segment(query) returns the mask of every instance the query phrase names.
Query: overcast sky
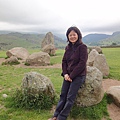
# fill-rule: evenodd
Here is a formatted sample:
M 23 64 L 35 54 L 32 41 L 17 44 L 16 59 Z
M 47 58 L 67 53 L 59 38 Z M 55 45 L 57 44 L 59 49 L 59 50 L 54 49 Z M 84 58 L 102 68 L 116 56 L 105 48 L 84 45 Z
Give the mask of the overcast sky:
M 63 34 L 65 34 L 66 30 L 71 26 L 77 26 L 81 31 L 83 35 L 83 36 L 90 33 L 106 33 L 111 34 L 116 31 L 120 31 L 120 7 L 119 0 L 0 0 L 0 30 L 9 30 L 7 31 L 13 30 L 11 31 L 29 32 L 46 33 L 50 31 L 54 33 Z

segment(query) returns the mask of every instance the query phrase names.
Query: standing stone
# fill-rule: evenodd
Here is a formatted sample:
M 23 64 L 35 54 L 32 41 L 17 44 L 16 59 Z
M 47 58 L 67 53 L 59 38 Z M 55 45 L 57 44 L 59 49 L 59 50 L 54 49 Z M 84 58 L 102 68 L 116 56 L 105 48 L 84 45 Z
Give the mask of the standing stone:
M 103 53 L 101 47 L 99 46 L 91 46 L 93 47 L 89 47 L 90 52 L 93 50 L 91 49 L 95 49 L 99 54 L 102 54 Z
M 93 65 L 95 58 L 99 53 L 94 49 L 91 49 L 93 50 L 89 53 L 87 63 L 88 66 L 93 66 Z
M 87 66 L 87 73 L 86 80 L 82 87 L 79 89 L 78 94 L 76 98 L 76 102 L 74 102 L 78 105 L 76 106 L 91 106 L 97 104 L 102 100 L 104 95 L 104 91 L 102 86 L 102 82 L 103 76 L 101 72 L 95 67 Z
M 55 51 L 54 40 L 53 34 L 50 32 L 48 33 L 47 33 L 41 44 L 42 51 L 45 52 L 46 52 L 50 55 L 55 55 Z
M 55 55 L 55 51 L 56 53 L 54 45 L 50 44 L 48 45 L 46 45 L 42 50 L 42 51 L 47 53 L 52 56 L 53 55 Z
M 54 38 L 52 33 L 50 32 L 48 32 L 45 36 L 45 37 L 42 42 L 41 44 L 41 48 L 45 47 L 45 46 L 50 44 L 54 45 Z
M 105 57 L 104 54 L 98 54 L 95 58 L 93 65 L 95 67 L 99 69 L 103 74 L 103 76 L 108 76 L 109 74 L 109 66 L 108 65 Z

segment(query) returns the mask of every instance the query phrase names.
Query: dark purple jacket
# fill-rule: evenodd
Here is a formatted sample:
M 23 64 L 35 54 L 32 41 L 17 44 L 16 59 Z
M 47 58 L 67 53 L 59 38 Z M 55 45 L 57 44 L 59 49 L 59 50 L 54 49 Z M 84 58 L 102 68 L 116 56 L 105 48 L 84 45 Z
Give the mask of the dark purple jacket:
M 78 41 L 74 44 L 69 43 L 65 50 L 65 51 L 62 61 L 62 75 L 64 76 L 65 74 L 69 74 L 69 75 L 72 80 L 76 77 L 79 76 L 86 75 L 86 64 L 88 56 L 87 50 L 87 46 L 81 42 L 81 43 Z

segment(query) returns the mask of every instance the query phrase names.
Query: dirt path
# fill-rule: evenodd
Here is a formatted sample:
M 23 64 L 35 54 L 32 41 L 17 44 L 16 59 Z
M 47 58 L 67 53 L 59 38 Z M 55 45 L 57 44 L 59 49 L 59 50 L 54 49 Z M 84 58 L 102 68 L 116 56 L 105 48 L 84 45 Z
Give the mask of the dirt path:
M 113 104 L 110 104 L 107 106 L 110 117 L 112 120 L 120 120 L 120 108 L 116 106 L 116 105 L 112 103 Z M 104 91 L 106 92 L 109 87 L 112 86 L 120 86 L 120 81 L 111 79 L 103 79 L 103 82 L 102 83 Z M 58 64 L 46 66 L 27 66 L 22 63 L 18 65 L 15 65 L 15 67 L 19 67 L 18 68 L 20 67 L 27 68 L 61 68 L 61 64 Z M 4 58 L 0 58 L 0 66 L 4 60 Z

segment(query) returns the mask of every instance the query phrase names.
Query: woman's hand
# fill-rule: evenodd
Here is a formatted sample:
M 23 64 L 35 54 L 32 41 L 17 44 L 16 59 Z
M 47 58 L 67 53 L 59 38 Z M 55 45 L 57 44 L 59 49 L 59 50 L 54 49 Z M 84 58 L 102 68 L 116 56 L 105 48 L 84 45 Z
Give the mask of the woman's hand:
M 64 78 L 67 82 L 68 81 L 72 82 L 72 81 L 67 73 L 66 75 L 65 73 Z
M 68 80 L 69 76 L 68 74 L 65 74 L 64 77 L 65 80 Z

